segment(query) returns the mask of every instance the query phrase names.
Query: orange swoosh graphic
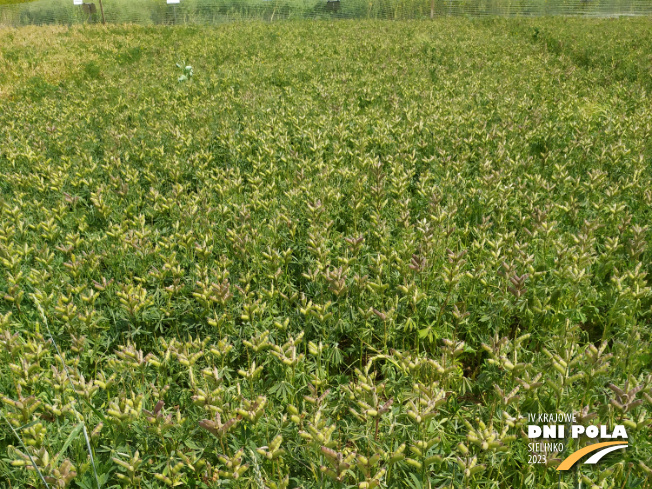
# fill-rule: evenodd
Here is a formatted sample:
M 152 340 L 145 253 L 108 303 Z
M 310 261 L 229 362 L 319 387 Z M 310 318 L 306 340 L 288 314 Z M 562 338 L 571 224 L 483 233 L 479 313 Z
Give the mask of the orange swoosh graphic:
M 570 455 L 560 464 L 556 470 L 567 470 L 571 468 L 579 459 L 586 455 L 590 453 L 598 450 L 605 447 L 616 445 L 627 445 L 627 442 L 619 441 L 613 442 L 604 442 L 590 445 L 578 450 Z

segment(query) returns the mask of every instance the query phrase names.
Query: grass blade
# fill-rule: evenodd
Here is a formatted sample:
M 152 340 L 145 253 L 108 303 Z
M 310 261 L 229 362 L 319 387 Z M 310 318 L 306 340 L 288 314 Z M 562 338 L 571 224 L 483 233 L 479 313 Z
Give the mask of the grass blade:
M 63 446 L 56 456 L 53 465 L 56 466 L 58 465 L 60 459 L 67 449 L 73 440 L 79 433 L 82 429 L 84 425 L 80 421 L 73 429 L 66 440 Z
M 39 468 L 34 461 L 30 453 L 27 448 L 24 444 L 21 438 L 14 428 L 4 415 L 2 413 L 2 417 L 9 426 L 11 430 L 15 436 L 18 440 L 21 446 L 29 458 L 32 465 L 35 469 L 46 488 L 49 489 L 49 486 Z

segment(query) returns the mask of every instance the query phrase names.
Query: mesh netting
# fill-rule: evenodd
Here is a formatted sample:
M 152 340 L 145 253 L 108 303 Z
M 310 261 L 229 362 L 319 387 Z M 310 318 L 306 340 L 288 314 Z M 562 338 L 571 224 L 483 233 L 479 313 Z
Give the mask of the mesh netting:
M 652 0 L 181 0 L 180 5 L 167 5 L 165 0 L 102 0 L 106 22 L 117 23 L 160 24 L 218 23 L 241 19 L 337 18 L 418 19 L 432 16 L 453 15 L 481 16 L 486 15 L 511 16 L 577 15 L 598 17 L 652 15 Z M 101 21 L 99 0 L 85 0 L 86 3 L 95 3 L 94 8 L 73 5 L 73 0 L 40 0 L 27 3 L 0 6 L 0 25 L 59 24 L 69 24 Z

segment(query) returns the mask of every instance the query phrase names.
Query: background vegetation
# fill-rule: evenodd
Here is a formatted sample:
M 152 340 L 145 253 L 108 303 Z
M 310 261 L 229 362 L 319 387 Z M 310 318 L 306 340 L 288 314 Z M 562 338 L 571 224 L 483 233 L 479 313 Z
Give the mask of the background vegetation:
M 649 21 L 513 20 L 450 20 L 433 22 L 343 22 L 232 23 L 217 29 L 116 26 L 25 28 L 0 31 L 0 403 L 0 479 L 10 487 L 60 487 L 168 487 L 496 487 L 573 487 L 623 488 L 650 487 L 652 384 L 650 211 L 652 204 L 651 36 Z M 548 464 L 529 464 L 524 424 L 527 413 L 575 412 L 581 423 L 626 424 L 631 447 L 560 477 L 554 468 L 579 442 L 547 456 Z
M 0 0 L 0 5 L 8 5 L 22 3 L 26 3 L 33 0 Z
M 441 16 L 461 15 L 468 16 L 500 15 L 505 16 L 576 15 L 591 16 L 609 16 L 652 15 L 652 4 L 647 0 L 433 0 L 341 0 L 339 4 L 329 6 L 326 0 L 184 0 L 177 6 L 167 5 L 164 0 L 103 0 L 106 22 L 117 23 L 162 24 L 211 24 L 234 20 L 257 19 L 271 20 L 309 18 L 315 19 L 350 18 L 383 19 L 424 19 L 432 15 Z M 100 21 L 99 4 L 96 0 L 97 14 L 89 17 L 83 14 L 80 6 L 74 6 L 72 0 L 38 0 L 26 4 L 0 8 L 0 24 L 16 25 L 47 24 L 69 24 Z

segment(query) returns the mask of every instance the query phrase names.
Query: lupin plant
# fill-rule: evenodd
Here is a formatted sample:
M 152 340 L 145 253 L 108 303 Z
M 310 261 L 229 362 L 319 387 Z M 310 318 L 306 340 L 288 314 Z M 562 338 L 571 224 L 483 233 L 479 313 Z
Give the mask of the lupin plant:
M 243 464 L 243 450 L 241 449 L 234 454 L 234 455 L 230 457 L 226 455 L 219 455 L 218 458 L 225 468 L 225 470 L 220 470 L 216 473 L 223 479 L 238 479 L 242 474 L 246 472 L 249 467 L 248 464 Z
M 51 486 L 61 489 L 65 489 L 77 475 L 76 469 L 69 459 L 65 459 L 60 465 L 56 465 L 58 457 L 54 460 L 50 459 L 48 452 L 43 446 L 38 450 L 34 450 L 30 456 L 15 448 L 10 446 L 16 457 L 10 464 L 15 467 L 25 467 L 31 471 L 43 473 L 44 478 L 43 480 Z M 34 460 L 34 465 L 31 464 Z
M 226 28 L 59 27 L 0 30 L 0 423 L 0 480 L 12 487 L 149 487 L 318 488 L 551 487 L 648 488 L 652 485 L 651 268 L 650 78 L 648 57 L 652 40 L 646 20 L 449 19 L 427 23 L 315 22 L 308 36 L 301 24 L 240 23 Z M 625 426 L 629 447 L 567 473 L 554 470 L 572 449 L 596 442 L 584 434 L 564 447 L 529 448 L 528 415 L 571 414 L 579 425 Z M 194 69 L 192 82 L 161 75 L 160 66 L 177 62 L 179 49 Z M 95 46 L 72 58 L 82 44 Z
M 115 475 L 125 484 L 127 484 L 132 487 L 138 487 L 142 478 L 142 475 L 138 475 L 140 465 L 144 462 L 140 458 L 138 450 L 136 451 L 132 457 L 122 454 L 126 457 L 126 461 L 118 457 L 112 457 L 113 462 L 119 466 L 120 472 Z

